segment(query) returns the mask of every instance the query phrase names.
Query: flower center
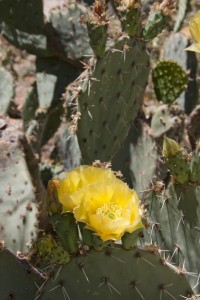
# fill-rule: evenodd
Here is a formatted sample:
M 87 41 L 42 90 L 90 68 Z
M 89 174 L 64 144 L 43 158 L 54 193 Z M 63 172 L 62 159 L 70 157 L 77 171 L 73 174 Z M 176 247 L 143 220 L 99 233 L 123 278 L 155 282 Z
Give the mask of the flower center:
M 121 218 L 122 212 L 122 207 L 119 205 L 111 203 L 107 203 L 109 204 L 105 204 L 101 207 L 96 210 L 96 214 L 103 216 L 101 217 L 106 217 L 106 216 L 110 218 L 111 219 L 115 220 Z

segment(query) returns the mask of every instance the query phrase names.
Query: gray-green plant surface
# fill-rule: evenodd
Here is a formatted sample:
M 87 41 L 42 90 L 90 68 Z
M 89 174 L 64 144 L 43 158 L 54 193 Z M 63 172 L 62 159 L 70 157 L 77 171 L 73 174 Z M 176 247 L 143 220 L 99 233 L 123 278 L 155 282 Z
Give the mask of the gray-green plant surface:
M 164 0 L 154 6 L 146 17 L 141 15 L 145 8 L 139 1 L 135 7 L 125 3 L 114 3 L 123 30 L 113 41 L 109 37 L 110 16 L 103 1 L 97 1 L 90 11 L 96 17 L 90 18 L 87 14 L 87 6 L 82 3 L 72 3 L 52 9 L 44 16 L 44 9 L 42 1 L 35 2 L 3 0 L 0 3 L 0 25 L 2 33 L 12 44 L 37 56 L 35 80 L 25 100 L 21 120 L 12 120 L 9 116 L 0 118 L 0 218 L 0 275 L 1 279 L 0 298 L 5 299 L 100 299 L 104 298 L 108 300 L 120 298 L 142 300 L 192 299 L 192 294 L 199 291 L 199 238 L 200 226 L 199 209 L 200 159 L 198 146 L 194 149 L 195 141 L 191 143 L 193 151 L 168 149 L 173 155 L 161 157 L 161 146 L 164 133 L 182 142 L 183 132 L 187 131 L 185 124 L 186 117 L 177 106 L 171 104 L 179 95 L 186 83 L 186 73 L 176 64 L 167 62 L 157 74 L 156 79 L 159 84 L 159 95 L 166 104 L 160 105 L 147 117 L 144 112 L 143 99 L 149 76 L 150 62 L 146 44 L 161 32 L 173 11 L 174 3 L 170 0 Z M 54 193 L 46 195 L 45 187 L 53 175 L 59 176 L 63 171 L 62 162 L 68 170 L 81 163 L 92 164 L 96 159 L 106 163 L 112 159 L 115 170 L 124 171 L 124 179 L 137 190 L 145 213 L 143 221 L 145 228 L 130 234 L 124 234 L 120 245 L 110 241 L 103 242 L 100 238 L 84 227 L 83 223 L 78 224 L 71 213 L 61 214 L 61 208 Z M 0 73 L 1 113 L 10 114 L 10 104 L 14 95 L 14 79 L 10 72 L 2 67 Z M 190 140 L 194 132 L 198 136 L 198 119 L 199 111 L 198 107 L 190 116 L 188 129 Z M 46 163 L 45 150 L 50 148 L 57 133 L 58 148 L 53 148 Z M 177 83 L 174 79 L 174 69 L 180 77 L 180 85 L 177 92 Z M 17 253 L 17 257 L 7 250 L 5 246 Z M 194 107 L 189 104 L 189 110 L 184 110 L 189 114 Z M 48 212 L 50 207 L 56 210 Z M 176 145 L 174 140 L 170 145 Z M 85 71 L 80 74 L 84 66 Z M 32 247 L 29 251 L 27 245 Z

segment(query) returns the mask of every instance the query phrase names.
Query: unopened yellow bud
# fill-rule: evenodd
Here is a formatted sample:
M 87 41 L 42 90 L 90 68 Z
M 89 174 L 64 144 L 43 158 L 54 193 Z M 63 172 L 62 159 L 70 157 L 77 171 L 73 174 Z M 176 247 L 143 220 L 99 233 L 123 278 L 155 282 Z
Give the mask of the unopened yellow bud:
M 47 196 L 46 200 L 47 210 L 52 213 L 61 213 L 62 211 L 63 206 L 62 205 L 59 201 L 58 195 L 58 191 L 60 184 L 60 179 L 56 178 L 54 178 L 48 182 L 47 192 Z

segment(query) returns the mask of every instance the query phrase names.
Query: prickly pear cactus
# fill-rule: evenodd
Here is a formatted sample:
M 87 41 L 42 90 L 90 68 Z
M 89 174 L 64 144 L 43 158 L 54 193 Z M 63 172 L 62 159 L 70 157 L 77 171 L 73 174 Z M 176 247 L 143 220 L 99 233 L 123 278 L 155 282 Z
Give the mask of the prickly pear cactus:
M 128 133 L 132 122 L 136 117 L 142 102 L 143 97 L 149 71 L 149 59 L 144 43 L 133 39 L 121 38 L 115 45 L 111 47 L 104 57 L 99 60 L 91 62 L 87 70 L 80 79 L 80 86 L 81 90 L 78 96 L 78 109 L 81 115 L 78 121 L 77 134 L 82 156 L 84 162 L 88 163 L 98 159 L 102 161 L 109 161 L 117 151 Z
M 176 101 L 184 111 L 188 114 L 193 110 L 198 101 L 197 70 L 197 58 L 194 52 L 188 51 L 183 51 L 190 43 L 189 39 L 182 33 L 178 33 L 172 34 L 165 40 L 162 60 L 171 60 L 179 64 L 188 75 L 189 79 L 187 85 L 187 89 L 183 92 L 181 94 Z
M 126 250 L 118 246 L 114 247 L 108 247 L 102 251 L 98 252 L 94 250 L 91 250 L 83 256 L 79 256 L 73 259 L 67 264 L 54 270 L 54 276 L 47 283 L 44 287 L 44 291 L 40 299 L 44 300 L 63 299 L 102 299 L 111 300 L 120 298 L 140 300 L 141 299 L 160 299 L 162 294 L 162 299 L 168 299 L 169 295 L 176 299 L 181 299 L 181 296 L 189 296 L 192 292 L 184 276 L 181 276 L 181 271 L 174 267 L 174 270 L 170 269 L 165 261 L 157 254 L 147 250 L 138 248 L 134 248 L 131 250 Z M 173 281 L 173 285 L 169 284 Z
M 156 236 L 161 236 L 162 242 L 166 249 L 171 249 L 171 253 L 169 254 L 170 260 L 174 260 L 179 265 L 184 266 L 187 270 L 189 275 L 194 273 L 194 277 L 190 275 L 188 278 L 191 284 L 197 291 L 199 290 L 198 279 L 197 279 L 200 267 L 198 258 L 199 256 L 199 232 L 200 224 L 199 201 L 200 197 L 199 180 L 199 150 L 198 148 L 192 153 L 190 155 L 183 150 L 177 142 L 171 139 L 165 138 L 163 148 L 163 154 L 166 160 L 166 165 L 171 173 L 171 179 L 168 185 L 163 184 L 160 189 L 156 189 L 156 183 L 152 187 L 152 191 L 148 197 L 147 203 L 148 202 L 151 218 L 150 218 L 153 225 L 151 227 L 151 238 L 157 240 Z
M 32 180 L 24 155 L 23 145 L 21 141 L 23 137 L 19 123 L 8 118 L 1 118 L 0 134 L 1 132 L 0 147 L 1 154 L 0 163 L 0 180 L 1 184 L 0 189 L 0 239 L 4 240 L 7 246 L 13 251 L 26 251 L 28 245 L 30 246 L 32 239 L 36 237 L 37 225 L 37 205 Z
M 29 264 L 25 257 L 21 256 L 22 257 L 17 257 L 12 253 L 1 245 L 0 246 L 0 275 L 1 279 L 0 298 L 2 299 L 34 299 L 34 296 L 37 295 L 37 286 L 40 286 L 44 281 L 43 275 Z
M 69 3 L 68 5 L 61 8 L 56 8 L 51 11 L 49 17 L 47 31 L 47 35 L 52 52 L 57 53 L 64 59 L 72 60 L 76 61 L 79 59 L 83 58 L 84 55 L 92 55 L 92 50 L 89 44 L 89 39 L 86 25 L 80 22 L 78 20 L 86 14 L 86 9 L 83 5 L 76 3 Z
M 159 100 L 165 103 L 170 103 L 174 102 L 179 95 L 185 90 L 187 86 L 188 78 L 186 73 L 181 67 L 181 66 L 176 63 L 172 61 L 160 61 L 154 69 L 152 73 L 152 77 L 154 84 L 154 89 L 158 100 Z
M 182 111 L 180 110 L 178 106 L 171 106 L 171 107 L 165 104 L 157 107 L 153 116 L 151 122 L 152 135 L 156 138 L 158 138 L 165 134 L 174 138 L 182 139 L 182 137 L 184 129 L 184 115 Z
M 14 95 L 14 83 L 12 75 L 8 71 L 3 68 L 0 68 L 0 113 L 5 114 L 7 113 L 11 105 L 11 102 Z

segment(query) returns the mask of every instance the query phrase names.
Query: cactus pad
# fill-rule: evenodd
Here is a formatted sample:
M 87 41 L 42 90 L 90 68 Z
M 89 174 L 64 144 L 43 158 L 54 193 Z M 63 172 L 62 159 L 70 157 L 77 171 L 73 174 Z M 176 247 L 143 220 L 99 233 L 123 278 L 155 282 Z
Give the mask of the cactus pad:
M 12 97 L 13 99 L 14 89 L 13 85 L 14 83 L 13 78 L 11 74 L 3 68 L 0 68 L 0 113 L 5 114 L 8 112 L 9 106 L 10 108 Z
M 0 276 L 1 280 L 0 289 L 0 299 L 4 300 L 5 299 L 34 299 L 34 295 L 36 294 L 37 290 L 37 285 L 41 285 L 44 278 L 35 270 L 37 269 L 32 268 L 25 258 L 18 258 L 13 254 L 9 251 L 4 248 L 0 250 Z
M 1 184 L 0 189 L 0 239 L 5 240 L 6 246 L 15 251 L 24 251 L 27 249 L 26 244 L 31 242 L 32 239 L 36 236 L 37 212 L 37 206 L 35 202 L 35 197 L 34 188 L 24 155 L 23 148 L 21 141 L 23 136 L 20 130 L 19 122 L 6 118 L 4 119 L 5 125 L 0 130 L 1 135 L 0 144 L 0 150 L 1 154 L 0 163 L 0 180 Z
M 104 57 L 93 64 L 80 79 L 81 89 L 78 98 L 78 104 L 81 115 L 78 125 L 77 135 L 84 163 L 89 163 L 97 159 L 104 161 L 109 161 L 119 149 L 127 134 L 133 121 L 136 117 L 143 99 L 144 92 L 147 82 L 149 70 L 149 58 L 143 43 L 135 40 L 121 39 L 117 44 L 110 49 Z
M 154 69 L 152 75 L 154 85 L 154 89 L 158 100 L 162 101 L 165 103 L 171 103 L 176 100 L 179 95 L 185 90 L 187 86 L 188 78 L 186 73 L 181 67 L 181 66 L 174 62 L 170 61 L 160 61 Z
M 163 300 L 168 298 L 169 293 L 175 299 L 181 299 L 181 296 L 186 296 L 192 292 L 184 276 L 180 276 L 180 271 L 175 266 L 173 270 L 166 266 L 164 261 L 160 256 L 138 248 L 134 248 L 131 250 L 125 250 L 117 246 L 113 248 L 108 246 L 105 250 L 99 252 L 91 250 L 88 254 L 74 258 L 67 264 L 56 270 L 53 280 L 49 280 L 44 288 L 44 292 L 41 297 L 42 300 L 65 299 L 88 299 L 86 300 L 101 299 L 110 300 L 123 298 L 127 300 L 132 299 L 138 300 L 143 299 L 160 299 L 161 295 Z

